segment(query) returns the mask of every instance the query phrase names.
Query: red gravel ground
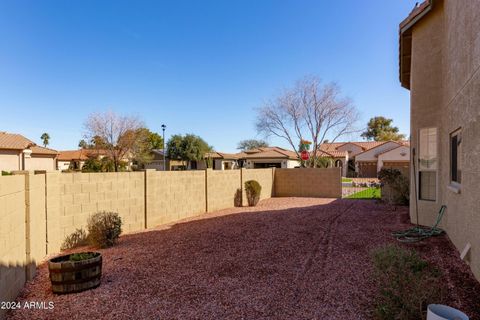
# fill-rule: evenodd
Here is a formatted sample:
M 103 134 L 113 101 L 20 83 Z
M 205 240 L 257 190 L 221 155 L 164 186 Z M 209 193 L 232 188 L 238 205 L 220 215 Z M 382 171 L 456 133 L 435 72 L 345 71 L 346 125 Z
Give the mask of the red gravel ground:
M 395 243 L 389 232 L 409 227 L 406 208 L 391 208 L 371 201 L 294 198 L 276 198 L 263 201 L 255 208 L 236 208 L 205 215 L 151 231 L 122 236 L 117 247 L 101 250 L 104 258 L 102 283 L 99 288 L 81 293 L 66 295 L 51 294 L 46 264 L 40 266 L 38 276 L 26 286 L 18 301 L 54 301 L 54 310 L 18 310 L 9 314 L 10 319 L 343 319 L 372 319 L 369 314 L 374 296 L 374 287 L 371 280 L 370 250 L 387 243 Z M 425 257 L 444 271 L 445 283 L 448 288 L 452 306 L 462 309 L 473 319 L 480 319 L 480 287 L 447 238 L 443 236 L 413 246 Z

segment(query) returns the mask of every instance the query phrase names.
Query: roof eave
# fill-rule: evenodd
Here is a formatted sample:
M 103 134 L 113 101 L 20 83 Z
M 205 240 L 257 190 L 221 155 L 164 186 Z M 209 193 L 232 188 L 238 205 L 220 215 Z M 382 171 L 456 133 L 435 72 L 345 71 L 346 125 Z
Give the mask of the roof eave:
M 427 1 L 414 9 L 405 20 L 400 23 L 399 40 L 399 79 L 402 86 L 406 89 L 410 90 L 411 61 L 412 37 L 412 27 L 425 16 L 432 11 L 434 4 L 434 0 L 425 0 Z

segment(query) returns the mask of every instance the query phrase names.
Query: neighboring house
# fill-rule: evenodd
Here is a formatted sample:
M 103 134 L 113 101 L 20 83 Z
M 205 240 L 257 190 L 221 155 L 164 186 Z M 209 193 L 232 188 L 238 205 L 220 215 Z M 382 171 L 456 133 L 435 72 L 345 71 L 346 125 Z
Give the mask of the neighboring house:
M 244 161 L 240 159 L 241 153 L 237 154 L 231 154 L 220 152 L 211 152 L 205 156 L 212 159 L 212 168 L 215 170 L 227 170 L 238 169 L 243 166 Z
M 409 167 L 410 159 L 410 149 L 409 145 L 402 145 L 386 150 L 378 154 L 377 155 L 377 173 L 383 168 L 394 169 L 401 171 L 404 176 L 409 177 L 410 175 Z
M 30 140 L 19 134 L 0 132 L 0 170 L 8 172 L 18 170 L 45 170 L 50 171 L 56 169 L 56 158 L 59 153 L 55 150 L 39 146 Z
M 292 151 L 278 147 L 261 147 L 240 153 L 239 159 L 244 161 L 243 167 L 252 169 L 253 168 L 267 168 L 271 167 L 282 168 L 294 168 L 300 166 L 300 162 L 298 157 L 296 153 Z
M 355 163 L 357 176 L 364 178 L 377 177 L 378 173 L 383 167 L 379 161 L 379 157 L 387 152 L 391 151 L 405 145 L 402 143 L 404 142 L 386 141 L 370 149 L 364 151 L 360 153 L 355 156 Z M 397 158 L 395 158 L 396 153 L 390 153 L 391 162 L 400 162 L 406 159 L 408 166 L 409 154 L 402 157 L 399 153 Z
M 164 154 L 163 149 L 153 149 L 151 153 L 152 157 L 153 157 L 151 161 L 147 164 L 144 165 L 145 169 L 153 169 L 161 171 L 164 170 L 165 162 L 168 169 L 169 165 L 169 161 L 168 157 L 164 158 Z
M 347 176 L 348 170 L 348 166 L 350 154 L 346 151 L 342 151 L 333 149 L 329 151 L 325 151 L 319 150 L 321 151 L 317 152 L 317 156 L 320 157 L 331 159 L 331 161 L 328 166 L 331 167 L 338 167 L 342 168 L 342 176 Z
M 410 153 L 408 147 L 400 149 L 395 152 L 392 150 L 402 147 L 408 146 L 408 141 L 367 141 L 365 142 L 347 142 L 323 143 L 320 148 L 324 152 L 331 155 L 334 160 L 334 166 L 343 168 L 342 172 L 344 176 L 354 176 L 368 178 L 377 177 L 378 172 L 384 167 L 395 168 L 408 173 L 409 157 Z
M 193 162 L 197 165 L 193 169 L 205 169 L 207 160 L 211 158 L 212 164 L 212 168 L 215 170 L 228 170 L 244 168 L 267 168 L 271 167 L 284 168 L 294 168 L 300 166 L 300 163 L 296 154 L 292 151 L 277 147 L 263 147 L 233 154 L 220 152 L 213 152 L 206 154 L 206 161 Z
M 194 161 L 189 162 L 176 159 L 170 159 L 167 153 L 164 157 L 163 149 L 153 149 L 152 152 L 153 159 L 148 163 L 144 165 L 144 169 L 154 169 L 158 171 L 164 171 L 164 163 L 165 161 L 166 171 L 191 170 L 198 170 L 207 168 L 206 160 Z
M 227 170 L 243 168 L 247 168 L 251 169 L 256 168 L 268 168 L 272 167 L 281 168 L 294 168 L 300 166 L 300 162 L 295 152 L 279 147 L 263 147 L 233 154 L 218 152 L 211 152 L 208 156 L 213 159 L 213 170 Z
M 480 280 L 480 215 L 479 211 L 480 195 L 479 187 L 480 177 L 480 22 L 480 0 L 439 0 L 427 1 L 416 7 L 400 25 L 400 82 L 403 87 L 410 90 L 411 102 L 411 139 L 412 155 L 416 170 L 412 170 L 411 183 L 411 200 L 410 213 L 412 221 L 425 225 L 433 225 L 441 205 L 447 205 L 447 210 L 441 224 L 472 270 L 476 277 Z M 416 207 L 414 200 L 418 200 L 418 213 Z
M 106 151 L 94 149 L 81 149 L 77 150 L 72 150 L 60 151 L 57 160 L 57 169 L 62 171 L 65 170 L 81 170 L 86 160 L 93 158 L 101 159 L 107 155 Z

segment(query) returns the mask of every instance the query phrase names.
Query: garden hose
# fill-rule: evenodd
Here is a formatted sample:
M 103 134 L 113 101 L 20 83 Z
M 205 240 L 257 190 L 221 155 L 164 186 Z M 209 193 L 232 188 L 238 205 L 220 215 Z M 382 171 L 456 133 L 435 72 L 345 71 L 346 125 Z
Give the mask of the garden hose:
M 403 242 L 409 243 L 413 242 L 417 242 L 431 237 L 440 235 L 444 233 L 444 231 L 438 227 L 442 219 L 446 209 L 446 205 L 442 205 L 438 214 L 435 224 L 430 228 L 421 227 L 418 225 L 414 227 L 404 231 L 399 231 L 391 233 L 398 241 Z

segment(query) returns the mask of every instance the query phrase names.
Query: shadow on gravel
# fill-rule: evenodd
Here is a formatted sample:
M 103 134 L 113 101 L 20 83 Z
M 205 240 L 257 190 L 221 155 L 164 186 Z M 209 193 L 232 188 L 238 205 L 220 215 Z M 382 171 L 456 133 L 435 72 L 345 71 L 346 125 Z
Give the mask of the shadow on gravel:
M 20 300 L 55 301 L 55 310 L 20 310 L 10 314 L 14 319 L 75 317 L 79 319 L 94 318 L 108 319 L 145 318 L 191 319 L 308 319 L 317 318 L 340 319 L 370 319 L 369 312 L 375 292 L 371 279 L 370 251 L 374 248 L 395 241 L 390 235 L 391 231 L 408 227 L 408 209 L 399 207 L 394 211 L 390 208 L 370 201 L 310 199 L 276 199 L 263 200 L 257 208 L 236 208 L 212 217 L 208 215 L 203 219 L 178 223 L 169 228 L 122 236 L 117 247 L 101 250 L 104 257 L 102 284 L 99 288 L 74 295 L 54 296 L 49 289 L 48 274 L 45 265 L 40 267 L 39 274 L 27 287 Z M 414 246 L 421 254 L 444 270 L 452 305 L 463 310 L 473 318 L 480 317 L 478 297 L 480 288 L 465 264 L 460 261 L 457 253 L 446 237 L 439 237 Z

